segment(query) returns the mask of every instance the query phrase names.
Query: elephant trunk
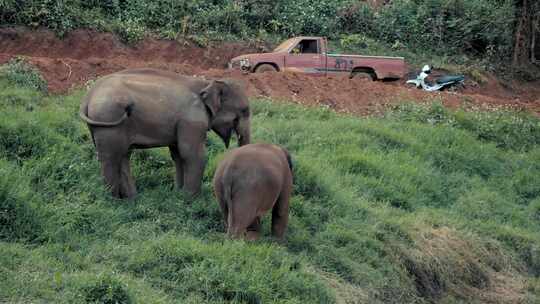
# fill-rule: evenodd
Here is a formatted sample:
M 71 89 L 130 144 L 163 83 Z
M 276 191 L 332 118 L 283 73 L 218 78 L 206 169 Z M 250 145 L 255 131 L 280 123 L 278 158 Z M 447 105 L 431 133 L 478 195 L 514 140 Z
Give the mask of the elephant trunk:
M 235 131 L 237 135 L 238 139 L 238 142 L 239 146 L 242 146 L 250 143 L 250 119 L 248 118 L 244 118 L 240 119 L 236 127 Z

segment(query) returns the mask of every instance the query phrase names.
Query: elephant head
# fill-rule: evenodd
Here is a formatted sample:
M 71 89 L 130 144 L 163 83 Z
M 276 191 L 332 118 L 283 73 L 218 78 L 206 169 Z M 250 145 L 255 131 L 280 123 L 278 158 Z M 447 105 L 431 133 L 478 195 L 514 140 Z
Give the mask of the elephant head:
M 231 80 L 214 80 L 200 92 L 201 99 L 205 105 L 210 118 L 210 128 L 216 132 L 224 142 L 228 149 L 232 132 L 234 131 L 237 135 L 239 147 L 250 143 L 250 116 L 249 101 L 241 85 Z

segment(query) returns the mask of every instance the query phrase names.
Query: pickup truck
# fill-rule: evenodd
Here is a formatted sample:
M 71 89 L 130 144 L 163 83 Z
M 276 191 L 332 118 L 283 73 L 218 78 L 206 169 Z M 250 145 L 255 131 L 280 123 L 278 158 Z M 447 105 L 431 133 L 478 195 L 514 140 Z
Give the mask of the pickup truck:
M 289 39 L 283 42 L 271 52 L 267 53 L 251 54 L 242 55 L 234 58 L 229 62 L 229 69 L 239 69 L 246 73 L 257 73 L 273 71 L 286 71 L 306 73 L 314 75 L 328 75 L 346 73 L 353 77 L 358 74 L 373 80 L 382 79 L 398 79 L 404 76 L 406 72 L 406 66 L 403 57 L 368 56 L 358 55 L 349 55 L 333 54 L 327 53 L 327 42 L 326 38 L 320 37 L 307 37 L 303 36 Z

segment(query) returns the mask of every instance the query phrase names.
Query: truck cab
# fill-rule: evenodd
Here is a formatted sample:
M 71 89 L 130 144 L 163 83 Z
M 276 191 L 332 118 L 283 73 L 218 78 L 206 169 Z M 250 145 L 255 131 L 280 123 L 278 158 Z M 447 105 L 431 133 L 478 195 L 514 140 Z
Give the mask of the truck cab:
M 405 65 L 404 58 L 400 57 L 373 56 L 353 55 L 329 54 L 327 50 L 327 39 L 323 37 L 316 37 L 302 36 L 292 38 L 283 42 L 271 52 L 267 53 L 251 54 L 242 55 L 234 58 L 230 61 L 229 66 L 232 69 L 240 69 L 246 73 L 256 73 L 273 71 L 277 72 L 284 71 L 304 73 L 314 75 L 349 74 L 351 77 L 358 73 L 368 74 L 373 80 L 390 78 L 397 79 L 403 77 L 405 73 Z

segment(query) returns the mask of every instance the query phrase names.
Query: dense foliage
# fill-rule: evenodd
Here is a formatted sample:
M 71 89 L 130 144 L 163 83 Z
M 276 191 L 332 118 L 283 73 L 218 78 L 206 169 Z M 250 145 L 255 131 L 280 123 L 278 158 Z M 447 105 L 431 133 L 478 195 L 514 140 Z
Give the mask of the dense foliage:
M 0 278 L 0 302 L 109 303 L 349 303 L 536 303 L 540 300 L 540 127 L 538 118 L 511 112 L 476 113 L 450 112 L 437 104 L 424 106 L 406 105 L 397 107 L 383 117 L 361 118 L 338 115 L 326 109 L 312 109 L 260 100 L 253 101 L 253 140 L 283 144 L 292 152 L 295 171 L 295 187 L 291 203 L 289 232 L 283 245 L 267 237 L 255 243 L 229 240 L 224 236 L 219 208 L 212 194 L 211 177 L 225 148 L 216 135 L 209 134 L 208 161 L 201 198 L 193 200 L 173 190 L 173 165 L 166 149 L 137 150 L 132 157 L 133 171 L 140 194 L 134 201 L 112 200 L 99 175 L 99 167 L 88 131 L 77 115 L 82 90 L 67 96 L 46 96 L 32 88 L 21 87 L 16 80 L 0 77 Z M 270 217 L 263 218 L 264 235 L 269 236 Z
M 234 1 L 216 0 L 208 1 L 186 0 L 159 0 L 155 1 L 133 0 L 53 0 L 1 0 L 0 5 L 0 24 L 18 24 L 49 27 L 61 35 L 74 28 L 87 27 L 118 32 L 125 41 L 134 42 L 141 38 L 146 28 L 159 33 L 164 37 L 172 38 L 178 35 L 226 35 L 245 38 L 268 34 L 278 35 L 282 37 L 303 34 L 324 35 L 333 38 L 355 34 L 379 40 L 394 46 L 438 51 L 440 55 L 461 53 L 465 50 L 474 55 L 480 54 L 500 58 L 508 58 L 512 49 L 512 37 L 515 20 L 513 0 L 494 1 L 490 0 L 396 0 L 387 5 L 370 5 L 363 1 L 343 0 L 320 1 L 316 0 L 238 0 Z

